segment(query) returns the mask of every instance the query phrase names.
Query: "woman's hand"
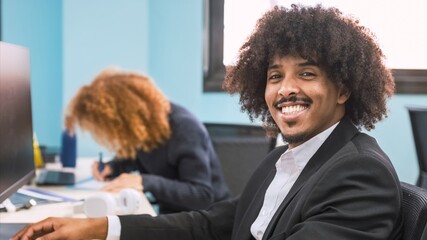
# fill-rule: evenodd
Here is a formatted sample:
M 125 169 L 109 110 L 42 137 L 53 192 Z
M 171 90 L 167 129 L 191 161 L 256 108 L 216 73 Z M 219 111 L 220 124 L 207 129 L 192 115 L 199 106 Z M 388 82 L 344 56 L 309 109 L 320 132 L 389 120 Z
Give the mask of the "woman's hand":
M 141 191 L 143 190 L 142 177 L 141 175 L 126 173 L 122 173 L 122 174 L 104 186 L 101 190 L 113 192 L 116 192 L 126 188 L 132 188 Z
M 84 219 L 80 218 L 53 218 L 51 217 L 36 223 L 27 225 L 11 238 L 13 240 L 25 240 L 36 239 L 40 240 L 67 239 L 106 239 L 108 230 L 108 221 L 106 217 L 100 218 L 88 218 Z
M 112 173 L 112 167 L 107 164 L 105 164 L 103 169 L 100 173 L 98 167 L 99 163 L 100 162 L 96 161 L 92 164 L 92 173 L 93 177 L 99 181 L 103 181 L 107 180 L 108 176 L 110 176 Z

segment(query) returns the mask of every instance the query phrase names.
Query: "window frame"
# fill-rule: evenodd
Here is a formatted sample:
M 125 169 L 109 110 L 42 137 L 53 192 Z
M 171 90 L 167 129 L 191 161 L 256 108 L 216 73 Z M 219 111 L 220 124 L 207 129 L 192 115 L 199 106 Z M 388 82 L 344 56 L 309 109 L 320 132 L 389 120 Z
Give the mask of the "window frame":
M 427 94 L 427 69 L 392 69 L 392 71 L 396 86 L 395 93 L 398 94 Z
M 226 71 L 226 67 L 223 63 L 223 54 L 224 44 L 223 40 L 224 36 L 224 0 L 204 0 L 204 34 L 203 79 L 203 92 L 223 92 L 222 83 L 224 79 Z M 398 94 L 427 94 L 427 69 L 392 69 L 393 74 L 396 86 L 395 93 Z
M 203 84 L 203 92 L 223 92 L 222 85 L 225 75 L 225 67 L 223 63 L 223 52 L 224 46 L 223 42 L 224 34 L 223 27 L 224 29 L 224 0 L 204 0 L 204 40 L 203 73 L 204 77 Z

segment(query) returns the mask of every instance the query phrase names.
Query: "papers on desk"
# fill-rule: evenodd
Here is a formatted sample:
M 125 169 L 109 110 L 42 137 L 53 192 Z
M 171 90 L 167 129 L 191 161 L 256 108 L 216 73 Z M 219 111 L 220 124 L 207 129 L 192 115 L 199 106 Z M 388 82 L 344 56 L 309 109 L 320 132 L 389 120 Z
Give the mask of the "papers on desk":
M 70 186 L 68 187 L 72 189 L 89 190 L 100 190 L 105 184 L 105 182 L 99 181 L 92 177 L 90 177 L 76 182 L 74 185 Z
M 48 191 L 37 188 L 29 187 L 24 187 L 26 188 L 22 188 L 17 191 L 19 193 L 27 196 L 52 202 L 73 202 L 78 200 L 71 198 L 67 197 Z

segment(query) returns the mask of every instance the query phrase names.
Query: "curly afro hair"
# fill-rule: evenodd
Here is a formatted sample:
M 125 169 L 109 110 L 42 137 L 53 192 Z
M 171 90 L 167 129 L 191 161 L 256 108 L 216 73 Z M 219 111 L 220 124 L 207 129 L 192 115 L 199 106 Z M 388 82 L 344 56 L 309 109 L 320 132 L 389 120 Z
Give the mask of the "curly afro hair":
M 337 8 L 324 8 L 320 5 L 313 7 L 307 7 L 294 5 L 290 8 L 277 7 L 267 12 L 257 23 L 255 29 L 240 49 L 236 65 L 230 68 L 227 73 L 222 87 L 231 94 L 240 93 L 241 110 L 248 112 L 250 121 L 260 117 L 268 134 L 276 137 L 279 130 L 270 114 L 264 97 L 267 78 L 267 67 L 274 56 L 295 56 L 314 61 L 325 71 L 329 79 L 339 86 L 345 86 L 351 93 L 350 97 L 346 104 L 346 115 L 359 129 L 363 127 L 368 130 L 373 129 L 375 124 L 387 116 L 386 100 L 394 93 L 394 81 L 390 69 L 386 68 L 384 62 L 384 56 L 376 41 L 375 37 L 367 28 L 360 26 L 358 20 L 344 16 Z
M 113 68 L 109 68 L 100 72 L 95 78 L 91 84 L 81 87 L 68 106 L 68 111 L 65 118 L 65 126 L 73 131 L 74 125 L 79 125 L 82 130 L 87 130 L 98 142 L 114 152 L 118 157 L 127 158 L 131 158 L 135 157 L 137 148 L 148 152 L 154 149 L 170 138 L 171 132 L 169 122 L 170 102 L 149 77 L 137 73 L 127 72 Z

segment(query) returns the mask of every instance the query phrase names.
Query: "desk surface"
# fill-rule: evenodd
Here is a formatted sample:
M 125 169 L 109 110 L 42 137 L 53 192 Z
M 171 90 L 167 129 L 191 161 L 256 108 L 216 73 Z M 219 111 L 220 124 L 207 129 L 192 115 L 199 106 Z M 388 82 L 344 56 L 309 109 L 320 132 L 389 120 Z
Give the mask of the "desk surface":
M 85 214 L 81 211 L 82 201 L 77 201 L 75 202 L 67 202 L 51 203 L 35 206 L 30 209 L 22 210 L 11 213 L 0 213 L 0 223 L 20 223 L 25 222 L 27 223 L 39 221 L 48 217 L 75 217 L 86 218 Z M 100 190 L 88 190 L 76 189 L 71 187 L 61 186 L 30 186 L 38 189 L 50 192 L 66 197 L 76 199 L 83 199 L 100 193 Z M 76 169 L 66 169 L 63 171 L 74 171 L 76 175 L 76 181 L 78 182 L 91 176 L 91 165 L 93 160 L 88 158 L 78 158 Z M 155 216 L 156 214 L 154 210 L 144 194 L 141 193 L 142 204 L 139 210 L 134 214 L 139 214 L 146 213 Z M 60 166 L 56 165 L 46 166 L 51 169 L 59 168 Z

